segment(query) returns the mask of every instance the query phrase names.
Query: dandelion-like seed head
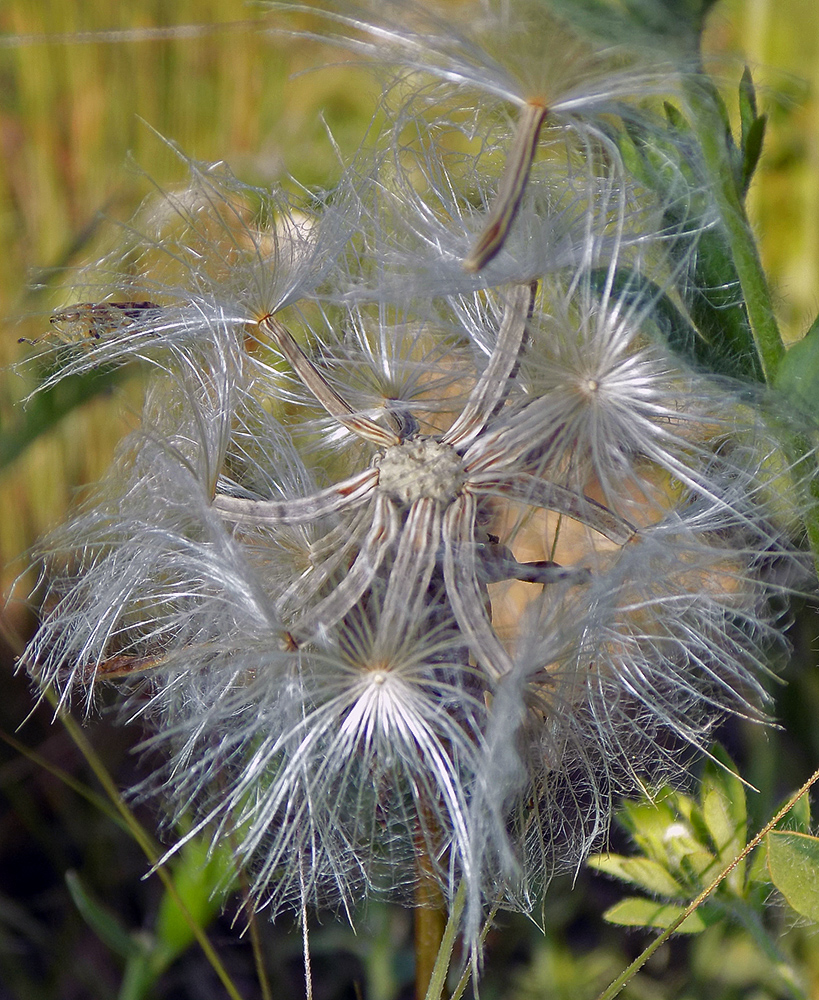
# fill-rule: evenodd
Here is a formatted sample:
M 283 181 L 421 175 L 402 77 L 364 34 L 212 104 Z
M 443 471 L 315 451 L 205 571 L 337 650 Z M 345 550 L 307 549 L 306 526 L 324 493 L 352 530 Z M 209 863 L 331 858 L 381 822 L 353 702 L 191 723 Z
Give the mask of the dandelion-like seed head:
M 575 866 L 605 834 L 616 796 L 683 772 L 687 750 L 702 750 L 724 712 L 764 720 L 766 655 L 784 643 L 778 605 L 803 570 L 787 534 L 795 519 L 775 497 L 782 483 L 800 498 L 806 468 L 789 459 L 758 392 L 695 370 L 661 335 L 658 316 L 688 321 L 676 284 L 700 235 L 663 222 L 672 212 L 633 183 L 602 114 L 640 78 L 607 71 L 548 101 L 572 142 L 557 141 L 509 68 L 525 43 L 549 48 L 553 42 L 499 14 L 470 32 L 417 32 L 333 12 L 335 19 L 364 33 L 363 51 L 382 51 L 464 93 L 479 90 L 525 108 L 503 172 L 474 191 L 482 153 L 459 174 L 434 139 L 438 121 L 419 123 L 411 157 L 401 145 L 415 105 L 385 106 L 385 138 L 362 150 L 334 192 L 308 204 L 241 184 L 224 166 L 190 163 L 186 189 L 159 191 L 126 230 L 127 250 L 101 262 L 103 280 L 127 261 L 133 298 L 97 315 L 94 342 L 74 350 L 54 379 L 101 364 L 143 359 L 151 369 L 141 425 L 126 441 L 99 494 L 43 544 L 45 594 L 40 628 L 23 659 L 38 682 L 90 708 L 98 685 L 113 679 L 129 689 L 124 712 L 149 722 L 169 761 L 145 786 L 169 797 L 193 836 L 206 827 L 234 841 L 259 905 L 278 911 L 329 901 L 351 913 L 368 894 L 410 895 L 429 880 L 447 902 L 466 884 L 468 944 L 476 949 L 486 903 L 530 909 L 553 872 Z M 519 8 L 540 23 L 539 6 Z

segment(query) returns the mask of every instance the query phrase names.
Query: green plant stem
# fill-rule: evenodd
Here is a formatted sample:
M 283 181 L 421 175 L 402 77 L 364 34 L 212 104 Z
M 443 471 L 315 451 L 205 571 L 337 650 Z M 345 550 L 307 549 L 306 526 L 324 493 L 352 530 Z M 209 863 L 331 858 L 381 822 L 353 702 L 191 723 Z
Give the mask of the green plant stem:
M 441 1000 L 445 986 L 460 922 L 466 899 L 466 882 L 462 882 L 457 891 L 453 901 L 440 943 L 427 990 L 422 1000 Z
M 443 898 L 437 883 L 430 874 L 422 871 L 416 897 L 414 940 L 415 950 L 415 992 L 417 1000 L 425 1000 L 440 953 L 447 926 Z
M 657 937 L 610 985 L 596 1000 L 614 1000 L 633 977 L 682 924 L 716 889 L 722 882 L 761 842 L 764 838 L 776 825 L 810 789 L 819 779 L 819 769 L 817 769 L 808 780 L 749 842 L 746 846 L 685 909 L 676 920 Z
M 461 999 L 472 976 L 476 970 L 474 961 L 469 961 L 466 964 L 463 974 L 449 1000 L 461 1000 Z M 483 926 L 479 939 L 479 949 L 482 950 L 486 936 L 490 928 L 493 924 L 499 908 L 500 903 L 496 902 Z
M 704 70 L 686 79 L 685 90 L 692 113 L 691 118 L 698 139 L 739 279 L 754 342 L 766 382 L 773 385 L 785 349 L 777 323 L 769 286 L 745 209 L 743 199 L 732 168 L 727 129 L 713 83 Z M 786 441 L 784 446 L 790 460 L 795 465 L 808 460 L 813 467 L 809 492 L 809 507 L 805 515 L 805 527 L 815 566 L 819 572 L 819 475 L 810 442 Z
M 23 744 L 7 733 L 0 731 L 0 739 L 6 743 L 20 755 L 25 757 L 38 767 L 55 777 L 66 786 L 88 802 L 97 810 L 127 833 L 128 828 L 121 816 L 111 805 L 105 797 L 95 792 L 70 774 L 29 747 Z
M 741 899 L 733 899 L 727 906 L 727 912 L 750 934 L 754 941 L 767 958 L 779 979 L 783 988 L 793 1000 L 810 1000 L 809 996 L 795 978 L 784 956 L 764 928 L 758 914 Z
M 706 168 L 740 282 L 753 338 L 766 381 L 771 384 L 785 350 L 776 319 L 769 287 L 731 164 L 726 127 L 711 80 L 703 71 L 686 79 L 685 92 L 692 112 L 691 118 L 702 152 Z
M 236 839 L 235 830 L 229 830 L 228 835 L 237 881 L 241 891 L 244 909 L 247 915 L 247 929 L 249 930 L 256 974 L 261 994 L 262 1000 L 273 1000 L 269 979 L 265 965 L 263 947 L 256 914 L 251 898 L 250 888 L 245 870 L 239 863 L 239 851 Z M 222 783 L 222 775 L 220 774 L 220 787 Z
M 255 912 L 250 909 L 248 924 L 251 940 L 255 969 L 261 992 L 262 1000 L 273 1000 L 269 979 L 265 965 L 261 937 Z M 242 871 L 243 880 L 242 885 L 242 890 L 246 905 L 250 905 L 249 887 Z
M 151 987 L 157 978 L 158 972 L 147 953 L 132 958 L 127 963 L 117 1000 L 143 1000 L 149 993 Z
M 435 849 L 430 847 L 429 836 L 437 834 L 437 823 L 434 810 L 428 802 L 422 801 L 420 805 L 419 825 L 415 835 L 415 863 L 417 871 L 417 884 L 415 890 L 414 931 L 415 969 L 415 1000 L 425 1000 L 433 972 L 438 960 L 447 922 L 447 908 L 445 899 L 437 878 L 433 858 Z
M 121 796 L 117 787 L 101 760 L 74 719 L 67 712 L 59 711 L 59 719 L 89 765 L 125 824 L 129 832 L 145 855 L 168 893 L 179 908 L 193 935 L 221 982 L 231 1000 L 243 1000 L 203 930 L 192 917 L 184 904 L 168 871 L 159 865 L 160 857 L 158 848 L 150 835 L 138 821 Z M 56 709 L 57 703 L 55 695 L 49 690 L 45 696 Z

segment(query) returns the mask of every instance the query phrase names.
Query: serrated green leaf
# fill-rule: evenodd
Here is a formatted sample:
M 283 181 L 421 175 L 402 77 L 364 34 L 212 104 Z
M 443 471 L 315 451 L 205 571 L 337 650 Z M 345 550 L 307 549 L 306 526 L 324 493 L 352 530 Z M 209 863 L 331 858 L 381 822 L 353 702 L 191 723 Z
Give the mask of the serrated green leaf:
M 804 338 L 791 346 L 780 361 L 774 382 L 775 386 L 787 396 L 790 402 L 814 417 L 819 415 L 819 318 L 818 316 Z
M 657 862 L 646 858 L 631 858 L 614 854 L 601 854 L 588 858 L 588 864 L 594 869 L 610 876 L 620 879 L 640 888 L 653 895 L 657 895 L 672 899 L 683 899 L 686 895 L 684 888 L 667 869 Z
M 141 938 L 137 938 L 125 928 L 116 914 L 93 897 L 83 885 L 77 873 L 70 871 L 66 873 L 65 880 L 72 900 L 85 921 L 105 945 L 115 953 L 126 959 L 135 959 L 145 955 L 145 948 Z
M 647 899 L 635 897 L 628 897 L 613 906 L 603 914 L 604 919 L 611 923 L 623 926 L 665 929 L 681 916 L 685 907 L 673 904 L 659 904 Z M 686 918 L 677 930 L 677 933 L 689 934 L 700 933 L 709 925 L 701 907 Z
M 813 921 L 819 922 L 819 838 L 800 833 L 781 831 L 773 831 L 767 835 L 768 868 L 774 884 L 794 910 Z

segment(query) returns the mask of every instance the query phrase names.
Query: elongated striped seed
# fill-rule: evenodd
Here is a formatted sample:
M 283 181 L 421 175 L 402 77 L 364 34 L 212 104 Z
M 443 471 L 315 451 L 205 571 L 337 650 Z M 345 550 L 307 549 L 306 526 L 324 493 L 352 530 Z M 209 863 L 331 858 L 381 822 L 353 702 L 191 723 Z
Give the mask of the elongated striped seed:
M 497 194 L 491 206 L 485 226 L 477 241 L 463 262 L 463 269 L 470 273 L 477 273 L 501 250 L 517 213 L 530 173 L 541 128 L 548 112 L 545 105 L 527 103 L 522 109 L 517 125 L 511 149 L 507 158 Z

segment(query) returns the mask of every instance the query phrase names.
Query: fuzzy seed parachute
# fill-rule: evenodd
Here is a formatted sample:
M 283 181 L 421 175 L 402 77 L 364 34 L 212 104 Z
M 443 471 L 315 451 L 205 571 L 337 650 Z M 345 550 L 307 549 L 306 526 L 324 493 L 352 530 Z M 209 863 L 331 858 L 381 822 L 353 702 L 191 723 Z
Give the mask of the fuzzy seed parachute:
M 765 676 L 782 639 L 782 598 L 802 577 L 793 541 L 803 483 L 781 445 L 787 418 L 761 392 L 695 370 L 658 334 L 657 311 L 688 262 L 698 234 L 678 206 L 705 196 L 681 175 L 672 211 L 631 181 L 613 143 L 579 98 L 571 121 L 538 138 L 549 151 L 528 173 L 492 258 L 469 256 L 480 214 L 458 180 L 479 173 L 502 186 L 503 167 L 492 149 L 459 164 L 435 143 L 441 128 L 417 123 L 415 145 L 407 139 L 408 109 L 403 103 L 382 134 L 345 172 L 337 190 L 298 207 L 283 194 L 245 186 L 222 165 L 188 162 L 189 185 L 151 198 L 125 234 L 126 245 L 82 278 L 115 287 L 123 322 L 100 324 L 87 344 L 59 346 L 60 376 L 139 358 L 150 370 L 140 427 L 123 442 L 111 473 L 71 521 L 42 543 L 42 622 L 22 661 L 40 684 L 90 711 L 100 684 L 117 681 L 126 718 L 144 720 L 167 761 L 140 790 L 161 792 L 191 832 L 232 837 L 261 908 L 338 904 L 350 913 L 371 893 L 411 898 L 418 882 L 433 878 L 448 901 L 463 882 L 468 894 L 467 932 L 474 945 L 487 904 L 531 909 L 552 873 L 575 866 L 606 833 L 613 800 L 653 780 L 679 776 L 725 712 L 764 719 Z M 623 74 L 592 92 L 621 98 Z

